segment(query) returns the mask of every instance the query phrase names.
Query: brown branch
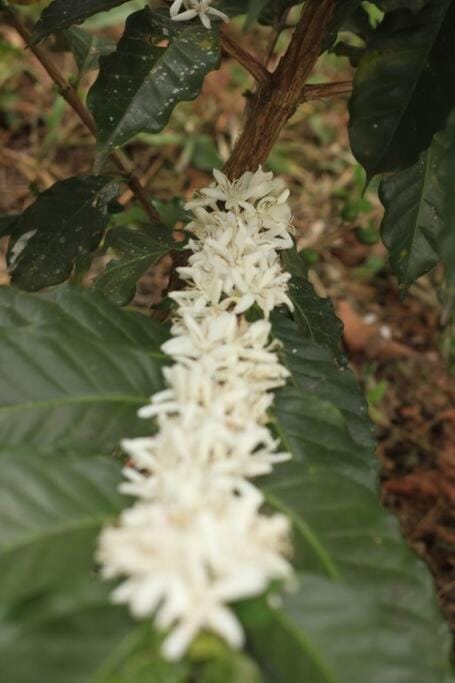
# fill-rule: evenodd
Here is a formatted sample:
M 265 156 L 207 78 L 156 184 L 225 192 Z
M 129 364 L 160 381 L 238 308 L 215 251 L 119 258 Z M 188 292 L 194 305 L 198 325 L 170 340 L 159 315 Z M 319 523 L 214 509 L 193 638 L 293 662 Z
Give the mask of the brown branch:
M 245 126 L 225 167 L 225 173 L 231 178 L 237 178 L 248 170 L 254 170 L 266 160 L 282 128 L 293 114 L 301 103 L 305 84 L 319 56 L 326 27 L 331 18 L 334 7 L 334 0 L 307 0 L 289 46 L 274 72 L 266 83 L 260 85 L 257 91 L 250 99 Z
M 352 92 L 353 85 L 352 81 L 342 81 L 338 82 L 315 84 L 311 84 L 304 86 L 302 93 L 302 101 L 306 101 L 324 98 L 330 96 L 335 96 L 349 94 Z
M 14 11 L 9 8 L 5 8 L 9 22 L 15 29 L 46 71 L 51 79 L 57 86 L 61 95 L 76 113 L 90 132 L 96 137 L 96 127 L 90 114 L 79 97 L 76 91 L 65 79 L 42 47 L 31 42 L 31 34 Z M 121 152 L 113 151 L 110 157 L 119 170 L 123 178 L 149 217 L 153 221 L 159 220 L 159 214 L 150 202 L 144 189 L 131 167 L 130 163 Z M 0 9 L 4 9 L 3 5 Z
M 259 84 L 264 85 L 268 83 L 270 76 L 269 72 L 259 61 L 255 56 L 245 50 L 230 36 L 223 30 L 220 36 L 220 44 L 223 51 L 232 57 L 248 71 L 256 81 Z

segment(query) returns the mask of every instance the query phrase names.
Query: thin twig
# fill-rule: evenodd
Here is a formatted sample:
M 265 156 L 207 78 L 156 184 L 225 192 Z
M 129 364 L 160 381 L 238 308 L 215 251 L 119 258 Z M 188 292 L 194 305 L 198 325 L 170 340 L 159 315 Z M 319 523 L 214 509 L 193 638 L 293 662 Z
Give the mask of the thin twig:
M 245 50 L 230 36 L 223 30 L 220 37 L 220 43 L 223 50 L 245 68 L 253 77 L 257 83 L 263 85 L 267 83 L 270 77 L 269 71 L 265 68 L 255 56 Z
M 302 94 L 302 101 L 306 101 L 324 98 L 330 96 L 335 96 L 349 94 L 352 92 L 353 85 L 352 81 L 342 81 L 338 82 L 305 85 L 303 89 Z
M 61 95 L 73 109 L 90 132 L 96 137 L 96 127 L 90 114 L 79 97 L 76 91 L 65 79 L 42 47 L 31 42 L 31 34 L 16 13 L 10 9 L 2 6 L 2 10 L 6 11 L 9 23 L 13 26 L 24 42 L 41 64 L 58 88 Z M 159 221 L 159 215 L 149 200 L 145 191 L 125 155 L 118 151 L 112 151 L 110 157 L 121 173 L 123 178 L 152 221 Z

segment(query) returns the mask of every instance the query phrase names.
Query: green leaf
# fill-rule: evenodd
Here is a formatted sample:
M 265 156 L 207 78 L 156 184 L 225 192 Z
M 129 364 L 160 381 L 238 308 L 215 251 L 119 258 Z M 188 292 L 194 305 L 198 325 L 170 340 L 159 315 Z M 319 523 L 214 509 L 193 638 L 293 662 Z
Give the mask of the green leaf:
M 447 116 L 455 101 L 455 90 L 446 86 L 455 79 L 455 44 L 452 33 L 455 20 L 455 2 L 451 0 L 432 0 L 418 14 L 405 10 L 388 13 L 367 45 L 367 50 L 355 75 L 353 92 L 350 102 L 350 136 L 353 153 L 365 169 L 369 178 L 380 172 L 386 172 L 404 168 L 415 163 L 420 153 L 429 146 L 434 133 L 444 127 Z
M 282 608 L 276 609 L 260 603 L 242 610 L 243 620 L 246 625 L 251 648 L 258 658 L 271 683 L 281 683 L 285 681 L 310 681 L 314 683 L 352 683 L 356 682 L 381 683 L 392 681 L 399 683 L 449 683 L 453 681 L 448 664 L 447 633 L 424 614 L 387 609 L 361 585 L 350 585 L 311 575 L 302 575 L 298 590 L 284 596 Z M 424 632 L 429 636 L 428 642 L 422 636 Z
M 158 225 L 153 225 L 143 229 L 133 230 L 126 228 L 117 228 L 109 232 L 105 243 L 114 254 L 114 259 L 109 262 L 105 271 L 94 282 L 95 289 L 102 292 L 113 302 L 119 305 L 125 305 L 134 297 L 137 282 L 147 270 L 171 250 L 180 248 L 180 244 L 174 241 L 171 233 L 168 229 Z
M 137 418 L 137 409 L 148 401 L 149 396 L 162 388 L 161 368 L 165 359 L 158 349 L 166 335 L 165 328 L 142 316 L 124 312 L 112 305 L 101 295 L 71 287 L 42 297 L 21 293 L 3 286 L 0 290 L 0 321 L 3 325 L 0 340 L 0 447 L 10 448 L 25 445 L 50 450 L 61 448 L 91 452 L 108 453 L 117 447 L 122 437 L 148 434 L 151 430 L 150 422 Z
M 385 12 L 394 11 L 400 9 L 408 9 L 414 12 L 420 11 L 431 0 L 375 0 L 375 4 L 376 4 Z
M 89 17 L 96 13 L 106 11 L 111 9 L 126 2 L 128 0 L 54 0 L 49 6 L 44 9 L 35 27 L 32 39 L 36 42 L 53 33 L 59 31 L 75 24 L 79 24 Z
M 198 22 L 175 22 L 171 20 L 167 9 L 153 11 L 147 8 L 130 16 L 127 21 L 125 32 L 114 53 L 100 60 L 101 67 L 99 76 L 89 93 L 88 104 L 97 124 L 97 141 L 102 159 L 110 148 L 124 144 L 139 132 L 155 133 L 163 129 L 178 102 L 195 99 L 200 92 L 203 80 L 208 72 L 218 67 L 220 58 L 218 42 L 218 32 L 216 28 L 208 31 Z M 169 45 L 165 47 L 158 45 L 164 40 L 169 39 Z
M 167 330 L 161 325 L 147 316 L 120 310 L 101 295 L 72 285 L 64 285 L 49 292 L 31 295 L 11 287 L 0 287 L 0 327 L 3 332 L 23 327 L 47 329 L 58 324 L 66 328 L 73 334 L 90 338 L 99 343 L 108 342 L 117 345 L 124 345 L 156 355 L 156 351 L 167 338 Z
M 78 456 L 41 455 L 31 446 L 29 453 L 11 454 L 6 450 L 0 452 L 2 475 L 0 482 L 0 593 L 5 601 L 10 603 L 38 592 L 68 577 L 89 576 L 93 569 L 96 538 L 103 524 L 118 513 L 125 504 L 117 489 L 120 476 L 120 464 L 110 458 Z
M 443 206 L 444 216 L 444 226 L 440 238 L 442 259 L 445 265 L 446 273 L 446 280 L 449 290 L 449 297 L 452 301 L 452 308 L 455 301 L 455 195 L 454 191 L 455 183 L 455 109 L 450 116 L 445 136 L 448 143 L 447 151 L 441 161 L 438 174 L 444 191 L 444 202 Z
M 407 286 L 436 265 L 440 258 L 440 238 L 444 225 L 443 209 L 444 195 L 438 172 L 439 165 L 447 147 L 443 134 L 437 134 L 428 150 L 423 153 L 416 164 L 404 170 L 382 179 L 379 190 L 379 195 L 385 209 L 384 219 L 381 226 L 383 239 L 390 253 L 390 262 L 400 284 Z
M 63 37 L 69 49 L 72 53 L 79 71 L 80 76 L 90 70 L 98 68 L 100 56 L 108 54 L 115 49 L 115 44 L 111 39 L 104 36 L 99 36 L 78 27 L 71 27 L 63 31 Z
M 112 586 L 95 578 L 88 577 L 76 580 L 69 574 L 67 581 L 57 586 L 50 592 L 36 596 L 3 611 L 0 615 L 0 656 L 2 663 L 2 674 L 9 683 L 110 683 L 190 683 L 189 666 L 186 661 L 168 662 L 162 659 L 159 653 L 161 638 L 153 629 L 149 620 L 142 624 L 130 618 L 124 607 L 117 607 L 111 604 L 110 596 Z
M 343 361 L 343 355 L 341 344 L 343 325 L 336 315 L 331 301 L 327 298 L 322 298 L 317 296 L 312 285 L 305 277 L 293 276 L 289 284 L 289 296 L 294 305 L 293 316 L 305 337 L 312 339 L 319 344 L 332 350 L 339 360 Z M 295 261 L 294 267 L 303 272 L 303 268 Z
M 223 655 L 207 662 L 202 668 L 198 675 L 197 679 L 198 683 L 264 683 L 259 669 L 255 663 L 248 657 L 242 653 L 230 651 Z
M 118 673 L 103 679 L 102 683 L 189 683 L 195 679 L 189 677 L 189 666 L 184 662 L 169 662 L 151 655 L 150 646 L 148 648 L 133 654 L 122 664 Z
M 298 252 L 295 247 L 282 253 L 282 267 L 292 275 L 289 286 L 289 296 L 294 306 L 293 316 L 301 331 L 304 336 L 317 342 L 322 346 L 329 348 L 340 362 L 345 362 L 341 345 L 343 326 L 341 322 L 336 316 L 332 302 L 328 299 L 317 296 L 313 287 L 307 278 L 308 272 L 308 264 L 302 252 Z
M 107 226 L 109 217 L 108 205 L 117 192 L 115 184 L 110 179 L 99 176 L 78 176 L 58 182 L 49 189 L 38 196 L 35 202 L 20 215 L 15 222 L 8 250 L 8 261 L 13 284 L 29 291 L 34 291 L 60 283 L 69 276 L 74 265 L 93 251 L 98 245 Z
M 141 626 L 134 623 L 124 608 L 116 607 L 109 603 L 110 587 L 95 579 L 72 584 L 30 601 L 11 611 L 0 622 L 0 653 L 2 664 L 2 675 L 8 683 L 106 683 L 105 674 L 111 671 L 117 659 L 126 657 L 134 647 L 140 635 Z
M 354 476 L 360 482 L 376 491 L 376 463 L 372 455 L 374 442 L 365 399 L 359 390 L 353 374 L 343 366 L 339 366 L 331 350 L 314 341 L 301 327 L 282 313 L 278 313 L 272 319 L 273 333 L 282 343 L 283 362 L 291 373 L 291 382 L 276 394 L 275 409 L 279 431 L 282 420 L 286 421 L 293 448 L 295 435 L 295 448 L 302 450 L 297 459 L 310 465 L 326 462 L 335 471 Z M 285 465 L 276 470 L 284 471 Z
M 295 246 L 290 249 L 284 250 L 281 255 L 281 262 L 284 270 L 291 273 L 293 276 L 306 279 L 308 275 L 308 263 L 305 258 L 302 251 L 298 252 Z
M 276 394 L 273 425 L 284 446 L 293 457 L 289 463 L 281 465 L 261 483 L 267 503 L 290 518 L 294 532 L 293 563 L 298 573 L 298 585 L 294 591 L 285 595 L 282 607 L 271 607 L 262 600 L 247 603 L 239 608 L 252 650 L 272 682 L 309 680 L 313 683 L 337 683 L 397 681 L 401 683 L 446 683 L 449 678 L 449 632 L 441 617 L 430 575 L 402 539 L 397 521 L 380 506 L 377 500 L 377 469 L 373 459 L 371 429 L 364 400 L 351 373 L 338 367 L 330 352 L 302 336 L 299 326 L 282 314 L 273 321 L 274 335 L 284 343 L 284 361 L 291 373 L 291 383 Z
M 335 0 L 334 12 L 326 30 L 326 35 L 322 44 L 322 51 L 329 49 L 335 42 L 337 38 L 338 32 L 344 28 L 344 25 L 349 19 L 360 7 L 362 0 Z
M 18 216 L 14 214 L 9 215 L 5 214 L 0 214 L 0 238 L 8 235 L 12 232 L 15 222 Z

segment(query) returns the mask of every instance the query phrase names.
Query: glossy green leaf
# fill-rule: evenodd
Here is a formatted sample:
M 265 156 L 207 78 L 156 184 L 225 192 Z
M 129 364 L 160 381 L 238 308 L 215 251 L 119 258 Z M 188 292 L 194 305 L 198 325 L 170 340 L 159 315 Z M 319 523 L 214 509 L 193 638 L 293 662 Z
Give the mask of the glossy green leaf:
M 295 276 L 291 280 L 289 286 L 289 295 L 294 305 L 293 316 L 305 337 L 312 339 L 321 345 L 330 348 L 341 362 L 343 356 L 341 346 L 343 325 L 336 315 L 331 300 L 317 296 L 312 285 L 306 278 Z
M 294 456 L 289 463 L 281 465 L 261 483 L 267 503 L 290 518 L 294 532 L 294 563 L 299 575 L 297 590 L 284 595 L 283 606 L 274 608 L 260 600 L 240 607 L 240 613 L 247 628 L 252 650 L 273 683 L 288 680 L 309 680 L 313 683 L 337 683 L 397 681 L 401 683 L 446 683 L 449 679 L 449 636 L 437 605 L 431 578 L 423 564 L 406 546 L 395 518 L 381 508 L 377 499 L 377 471 L 372 451 L 371 429 L 364 400 L 350 371 L 339 368 L 330 352 L 302 336 L 300 328 L 283 314 L 273 320 L 274 335 L 284 343 L 284 361 L 291 373 L 291 383 L 276 394 L 273 426 L 283 445 Z
M 125 305 L 134 297 L 137 282 L 147 270 L 171 250 L 179 248 L 179 243 L 173 241 L 171 231 L 159 225 L 154 225 L 135 230 L 124 228 L 117 228 L 109 232 L 106 241 L 106 245 L 114 257 L 108 264 L 104 272 L 94 282 L 95 289 L 106 295 L 110 300 L 119 305 Z
M 80 23 L 94 14 L 109 10 L 128 1 L 126 0 L 54 0 L 49 6 L 44 9 L 38 22 L 35 27 L 33 35 L 34 40 L 38 41 L 50 34 Z
M 306 279 L 308 275 L 308 264 L 301 250 L 298 252 L 295 246 L 290 249 L 284 250 L 281 255 L 281 262 L 284 270 L 291 273 L 292 276 Z
M 455 79 L 455 43 L 453 39 L 453 28 L 455 24 L 455 2 L 451 0 L 432 0 L 420 12 L 414 13 L 404 10 L 388 13 L 368 43 L 367 50 L 355 75 L 353 94 L 350 101 L 350 137 L 354 155 L 363 166 L 370 178 L 378 173 L 401 169 L 416 163 L 420 153 L 428 147 L 435 132 L 444 127 L 447 116 L 455 101 L 455 89 L 446 86 Z
M 49 587 L 56 582 L 79 576 L 89 576 L 93 569 L 96 538 L 102 525 L 117 514 L 125 504 L 126 498 L 117 493 L 121 464 L 110 457 L 61 456 L 58 452 L 54 455 L 39 455 L 33 447 L 26 453 L 18 454 L 0 450 L 0 458 L 2 474 L 0 482 L 0 593 L 3 603 L 10 603 Z
M 162 387 L 161 368 L 164 358 L 158 349 L 165 335 L 165 329 L 145 317 L 124 312 L 112 305 L 101 295 L 71 287 L 42 297 L 21 293 L 3 286 L 0 290 L 0 321 L 3 325 L 0 340 L 0 447 L 27 446 L 42 449 L 68 448 L 79 451 L 108 453 L 117 447 L 121 437 L 149 433 L 151 428 L 148 422 L 137 417 L 137 409 L 148 401 L 148 397 Z
M 407 286 L 436 265 L 440 258 L 440 238 L 444 225 L 443 207 L 444 203 L 444 194 L 438 171 L 441 160 L 446 150 L 447 144 L 442 134 L 437 134 L 427 152 L 423 153 L 416 164 L 402 171 L 383 178 L 380 185 L 379 194 L 385 209 L 384 219 L 381 226 L 383 239 L 389 251 L 391 264 L 400 284 Z
M 163 129 L 178 102 L 195 99 L 200 92 L 203 80 L 208 72 L 218 67 L 219 59 L 218 33 L 216 27 L 209 31 L 198 22 L 176 22 L 171 20 L 167 9 L 153 11 L 146 8 L 129 16 L 124 34 L 118 45 L 116 52 L 100 60 L 101 67 L 99 76 L 89 93 L 88 104 L 96 121 L 98 145 L 102 159 L 109 149 L 123 144 L 140 132 L 155 133 Z M 163 40 L 170 40 L 167 48 L 159 45 Z
M 46 329 L 55 325 L 62 325 L 74 335 L 90 338 L 99 343 L 108 341 L 116 345 L 125 345 L 139 350 L 146 349 L 148 354 L 156 355 L 156 351 L 168 336 L 165 328 L 149 317 L 126 311 L 121 311 L 101 295 L 72 285 L 66 285 L 38 295 L 31 295 L 11 287 L 0 287 L 0 330 L 4 332 L 24 327 L 31 329 Z
M 375 492 L 377 465 L 372 453 L 374 448 L 373 429 L 368 417 L 366 402 L 352 373 L 343 366 L 339 366 L 331 350 L 314 341 L 299 325 L 280 312 L 272 317 L 273 333 L 283 344 L 282 351 L 283 361 L 291 374 L 291 380 L 286 387 L 278 392 L 275 403 L 276 425 L 281 434 L 282 415 L 288 425 L 287 445 L 300 450 L 297 460 L 312 465 L 324 463 L 344 475 L 351 476 Z M 285 466 L 276 469 L 282 471 Z
M 15 221 L 8 251 L 8 262 L 13 284 L 29 291 L 34 291 L 60 283 L 68 278 L 74 265 L 87 256 L 97 247 L 107 226 L 109 217 L 108 206 L 117 191 L 111 179 L 98 176 L 78 176 L 58 182 L 38 197 Z
M 304 336 L 330 349 L 340 362 L 344 362 L 341 344 L 343 328 L 341 321 L 336 316 L 332 302 L 326 298 L 318 297 L 312 285 L 307 279 L 308 271 L 308 263 L 302 253 L 297 251 L 295 247 L 282 253 L 282 267 L 292 275 L 289 286 L 289 296 L 294 306 L 293 316 L 301 331 Z
M 285 681 L 310 681 L 314 683 L 353 683 L 359 681 L 371 683 L 429 683 L 449 683 L 453 682 L 448 663 L 447 633 L 426 615 L 417 615 L 412 611 L 389 610 L 360 585 L 349 585 L 318 576 L 304 574 L 297 590 L 284 596 L 282 608 L 273 608 L 263 603 L 252 605 L 242 611 L 249 638 L 250 648 L 257 656 L 271 683 L 281 683 Z M 428 642 L 422 637 L 425 632 L 428 636 Z

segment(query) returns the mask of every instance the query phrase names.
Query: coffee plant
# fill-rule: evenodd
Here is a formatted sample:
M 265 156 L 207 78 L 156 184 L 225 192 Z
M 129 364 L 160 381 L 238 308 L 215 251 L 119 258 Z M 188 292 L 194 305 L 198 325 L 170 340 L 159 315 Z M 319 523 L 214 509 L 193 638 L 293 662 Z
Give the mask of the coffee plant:
M 31 13 L 1 0 L 1 19 L 15 29 L 94 137 L 92 173 L 63 179 L 35 197 L 22 214 L 1 216 L 0 235 L 9 236 L 7 258 L 12 285 L 0 287 L 0 455 L 0 644 L 1 680 L 10 683 L 445 683 L 451 680 L 449 631 L 441 615 L 430 572 L 406 545 L 396 520 L 379 503 L 374 439 L 365 400 L 347 364 L 341 342 L 342 328 L 329 301 L 317 296 L 307 278 L 306 264 L 294 245 L 288 189 L 264 167 L 281 130 L 305 100 L 349 94 L 351 151 L 370 179 L 379 179 L 379 194 L 385 210 L 381 233 L 402 291 L 442 261 L 449 293 L 455 285 L 455 206 L 455 0 L 182 0 L 129 4 L 122 0 L 52 0 L 30 29 Z M 179 103 L 198 98 L 205 78 L 228 54 L 252 77 L 242 130 L 223 169 L 186 204 L 148 195 L 121 148 L 138 134 L 163 132 Z M 146 316 L 128 307 L 140 278 L 167 254 L 173 264 L 163 301 Z M 356 72 L 353 82 L 308 83 L 320 54 L 328 51 L 349 57 Z M 258 25 L 277 38 L 294 15 L 297 21 L 273 72 L 250 38 Z M 79 25 L 94 15 L 122 5 L 130 9 L 119 42 Z M 128 185 L 143 220 L 118 219 L 124 209 L 117 200 L 122 185 Z M 77 71 L 68 83 L 55 64 L 56 44 L 73 53 Z M 93 280 L 84 277 L 103 253 L 111 258 Z M 243 41 L 234 40 L 228 23 L 243 16 Z M 83 92 L 81 75 L 98 70 L 88 93 Z

